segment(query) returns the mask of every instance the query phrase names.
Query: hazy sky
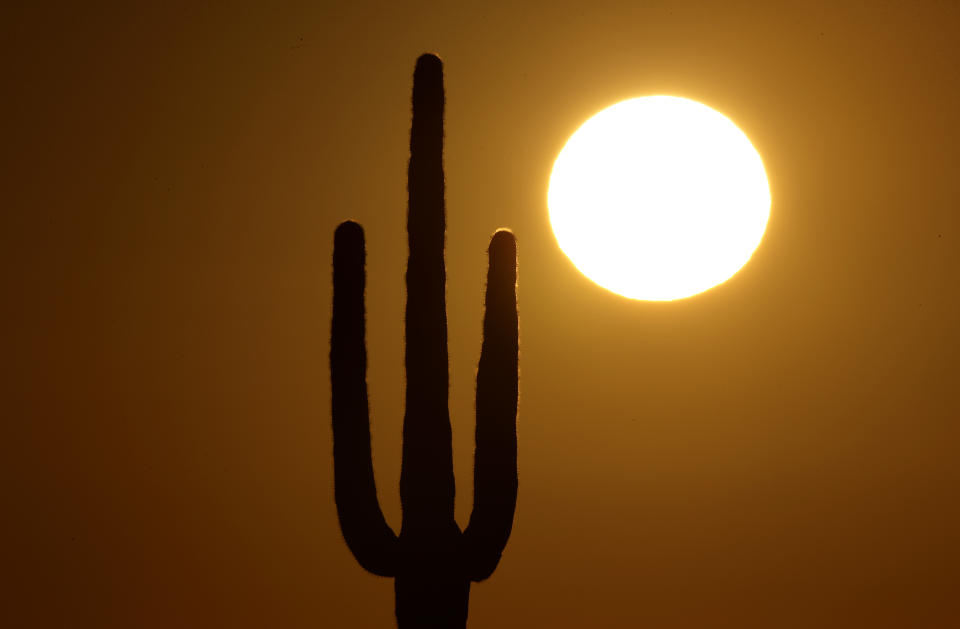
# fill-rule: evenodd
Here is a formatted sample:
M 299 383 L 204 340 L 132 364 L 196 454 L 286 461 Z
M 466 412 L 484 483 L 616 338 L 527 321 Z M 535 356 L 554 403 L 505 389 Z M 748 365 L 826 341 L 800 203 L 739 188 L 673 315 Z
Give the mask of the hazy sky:
M 393 582 L 363 573 L 340 538 L 333 501 L 328 357 L 333 229 L 350 217 L 367 229 L 369 375 L 375 467 L 384 512 L 398 529 L 407 161 L 412 69 L 420 52 L 437 52 L 447 67 L 447 295 L 458 520 L 465 524 L 471 502 L 474 374 L 479 353 L 486 243 L 496 227 L 511 227 L 518 239 L 521 367 L 519 425 L 520 491 L 513 534 L 496 574 L 471 590 L 471 628 L 943 628 L 960 621 L 958 325 L 960 321 L 960 123 L 960 6 L 955 2 L 321 2 L 88 4 L 29 3 L 2 11 L 3 173 L 4 383 L 4 573 L 0 625 L 14 627 L 389 627 L 393 622 Z M 735 120 L 764 158 L 774 202 L 766 236 L 746 268 L 722 286 L 678 303 L 636 302 L 608 293 L 579 274 L 554 243 L 547 218 L 546 189 L 552 162 L 570 134 L 589 116 L 621 99 L 667 93 L 699 100 Z

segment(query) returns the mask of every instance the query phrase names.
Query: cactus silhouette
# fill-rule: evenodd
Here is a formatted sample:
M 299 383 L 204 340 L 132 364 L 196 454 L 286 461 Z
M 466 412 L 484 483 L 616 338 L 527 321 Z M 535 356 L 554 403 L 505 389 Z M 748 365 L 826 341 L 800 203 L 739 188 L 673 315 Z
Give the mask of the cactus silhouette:
M 511 530 L 517 494 L 518 319 L 516 301 L 516 244 L 511 232 L 498 230 L 490 241 L 481 355 L 477 372 L 474 501 L 469 523 L 462 533 L 454 518 L 454 483 L 448 397 L 448 362 L 445 301 L 443 131 L 444 95 L 442 62 L 434 55 L 420 56 L 414 74 L 411 152 L 408 173 L 408 236 L 407 297 L 405 331 L 406 405 L 404 417 L 400 491 L 403 523 L 398 537 L 386 522 L 378 503 L 371 457 L 366 372 L 364 282 L 365 247 L 362 226 L 349 220 L 337 228 L 334 240 L 334 293 L 330 356 L 334 445 L 335 498 L 344 539 L 363 569 L 395 579 L 396 615 L 399 628 L 463 628 L 466 624 L 470 583 L 488 578 L 497 566 Z

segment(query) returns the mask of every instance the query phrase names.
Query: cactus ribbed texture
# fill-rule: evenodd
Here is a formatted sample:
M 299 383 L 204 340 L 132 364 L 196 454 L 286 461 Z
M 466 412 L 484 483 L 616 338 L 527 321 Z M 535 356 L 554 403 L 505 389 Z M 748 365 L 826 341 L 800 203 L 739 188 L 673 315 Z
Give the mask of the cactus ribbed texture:
M 334 297 L 330 354 L 334 443 L 335 498 L 344 539 L 362 567 L 375 574 L 395 578 L 396 612 L 399 629 L 430 628 L 462 629 L 466 624 L 470 583 L 489 577 L 496 567 L 511 531 L 517 493 L 518 321 L 516 295 L 516 243 L 510 231 L 497 231 L 490 242 L 482 348 L 477 375 L 476 436 L 473 513 L 463 533 L 454 519 L 454 483 L 448 397 L 448 365 L 445 298 L 443 132 L 444 91 L 442 62 L 434 54 L 419 57 L 414 75 L 411 151 L 408 174 L 408 219 L 409 257 L 407 270 L 406 351 L 406 408 L 404 413 L 401 480 L 402 526 L 398 537 L 386 523 L 378 502 L 371 457 L 366 375 L 364 291 L 364 235 L 361 226 L 348 220 L 337 228 L 334 241 Z

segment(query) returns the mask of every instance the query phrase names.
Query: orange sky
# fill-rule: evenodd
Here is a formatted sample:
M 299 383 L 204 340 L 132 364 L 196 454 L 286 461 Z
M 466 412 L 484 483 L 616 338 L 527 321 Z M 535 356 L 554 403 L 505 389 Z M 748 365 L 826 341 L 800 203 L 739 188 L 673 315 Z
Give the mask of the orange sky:
M 446 61 L 447 293 L 458 520 L 465 524 L 471 501 L 474 372 L 479 354 L 486 241 L 497 227 L 510 227 L 518 237 L 521 370 L 519 425 L 520 492 L 513 535 L 495 576 L 472 589 L 469 627 L 750 628 L 938 628 L 957 623 L 960 564 L 958 345 L 960 10 L 955 2 L 362 2 L 201 6 L 197 3 L 38 5 L 4 10 L 3 254 L 6 406 L 3 443 L 5 571 L 0 625 L 14 627 L 389 627 L 393 622 L 393 583 L 362 572 L 340 538 L 333 501 L 328 357 L 333 229 L 350 217 L 367 228 L 369 374 L 375 468 L 386 518 L 398 528 L 406 159 L 412 64 L 426 50 Z M 749 136 L 766 164 L 774 202 L 766 237 L 748 265 L 728 283 L 694 298 L 672 303 L 633 302 L 610 294 L 580 275 L 554 244 L 544 200 L 552 161 L 570 134 L 590 115 L 619 100 L 658 92 L 693 98 L 726 114 Z

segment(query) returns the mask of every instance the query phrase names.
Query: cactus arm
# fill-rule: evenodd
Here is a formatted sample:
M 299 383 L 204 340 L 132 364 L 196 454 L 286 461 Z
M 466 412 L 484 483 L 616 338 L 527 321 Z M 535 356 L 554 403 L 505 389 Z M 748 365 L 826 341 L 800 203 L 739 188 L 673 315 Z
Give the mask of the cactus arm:
M 463 537 L 467 571 L 473 581 L 480 581 L 490 576 L 498 563 L 511 531 L 518 489 L 516 424 L 518 400 L 518 321 L 516 291 L 516 242 L 509 231 L 499 231 L 493 236 L 489 249 L 489 263 L 481 356 L 477 373 L 476 438 L 473 511 Z
M 359 224 L 347 220 L 336 229 L 334 243 L 334 288 L 330 359 L 334 460 L 335 498 L 340 525 L 347 545 L 363 568 L 380 576 L 396 575 L 397 538 L 386 522 L 378 502 L 372 463 L 366 378 L 366 365 L 364 295 L 364 233 Z
M 404 419 L 400 492 L 403 511 L 403 529 L 430 529 L 453 522 L 454 488 L 451 434 L 448 406 L 448 365 L 445 293 L 444 238 L 444 177 L 442 161 L 444 93 L 441 60 L 434 55 L 423 55 L 418 59 L 414 75 L 411 151 L 408 173 L 408 220 L 409 256 L 406 274 L 407 296 L 405 329 L 406 339 L 406 406 Z

